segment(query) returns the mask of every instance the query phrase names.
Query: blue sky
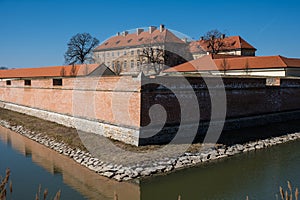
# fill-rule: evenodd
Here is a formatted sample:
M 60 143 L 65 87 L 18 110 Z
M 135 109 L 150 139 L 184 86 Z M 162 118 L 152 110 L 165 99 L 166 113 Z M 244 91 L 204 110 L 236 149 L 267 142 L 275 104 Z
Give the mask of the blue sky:
M 74 0 L 70 1 L 64 0 L 0 0 L 0 66 L 6 66 L 12 68 L 60 65 L 64 63 L 64 53 L 67 47 L 68 40 L 77 33 L 87 32 L 102 41 L 115 34 L 124 30 L 153 25 L 165 24 L 169 28 L 183 33 L 193 38 L 197 39 L 210 29 L 218 29 L 228 35 L 240 35 L 258 49 L 257 55 L 281 55 L 289 57 L 300 57 L 300 3 L 293 1 L 250 1 L 223 1 L 194 1 L 190 0 L 180 1 L 161 0 L 141 1 L 129 1 L 111 0 L 107 1 L 85 0 Z

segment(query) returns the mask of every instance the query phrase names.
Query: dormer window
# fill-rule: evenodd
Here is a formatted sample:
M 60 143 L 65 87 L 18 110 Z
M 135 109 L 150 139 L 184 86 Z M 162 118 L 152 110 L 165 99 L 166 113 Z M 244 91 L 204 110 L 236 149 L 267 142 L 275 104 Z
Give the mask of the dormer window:
M 129 43 L 133 40 L 131 39 L 129 39 L 128 42 Z

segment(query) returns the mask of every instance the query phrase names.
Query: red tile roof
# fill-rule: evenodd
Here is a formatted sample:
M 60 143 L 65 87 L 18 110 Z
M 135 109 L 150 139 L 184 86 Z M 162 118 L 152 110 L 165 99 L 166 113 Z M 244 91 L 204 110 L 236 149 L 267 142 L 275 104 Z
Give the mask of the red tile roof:
M 205 54 L 206 52 L 201 46 L 199 42 L 200 41 L 191 41 L 189 45 L 189 49 L 191 53 L 200 53 Z
M 243 49 L 251 49 L 256 50 L 256 48 L 255 48 L 242 38 L 239 36 L 231 36 L 223 39 L 225 46 L 220 48 L 220 50 L 224 51 L 228 50 Z M 207 51 L 211 51 L 211 48 L 208 48 L 208 46 L 209 42 L 206 40 L 198 40 L 200 41 L 195 41 L 190 43 L 190 50 L 192 53 L 196 53 L 201 51 L 201 49 Z
M 72 76 L 81 76 L 86 75 L 86 72 L 90 73 L 94 71 L 95 69 L 99 67 L 99 64 L 83 64 L 79 65 L 74 65 L 75 69 L 73 74 L 71 73 L 73 65 L 61 66 L 42 67 L 38 68 L 20 68 L 16 69 L 0 70 L 0 78 L 25 78 L 44 77 L 61 77 L 62 75 L 62 69 L 64 69 L 64 75 L 65 77 Z
M 126 47 L 133 46 L 137 46 L 152 43 L 181 43 L 183 44 L 184 42 L 170 31 L 167 29 L 165 29 L 161 32 L 159 29 L 155 30 L 151 33 L 148 32 L 150 31 L 144 31 L 139 34 L 135 33 L 133 33 L 125 35 L 120 35 L 114 36 L 110 38 L 101 44 L 97 47 L 96 47 L 94 51 L 99 51 L 107 49 L 116 48 Z
M 190 61 L 168 69 L 163 72 L 195 72 L 205 70 L 216 70 L 218 69 L 214 61 L 210 55 L 206 55 L 194 60 Z
M 275 68 L 300 67 L 300 59 L 281 57 L 283 56 L 273 56 L 241 57 L 223 58 L 213 59 L 211 55 L 206 55 L 198 59 L 170 68 L 164 71 L 167 72 L 194 72 L 201 71 L 220 70 L 224 70 L 224 59 L 227 64 L 226 70 L 238 70 L 245 69 L 246 64 L 248 61 L 248 69 L 262 69 Z

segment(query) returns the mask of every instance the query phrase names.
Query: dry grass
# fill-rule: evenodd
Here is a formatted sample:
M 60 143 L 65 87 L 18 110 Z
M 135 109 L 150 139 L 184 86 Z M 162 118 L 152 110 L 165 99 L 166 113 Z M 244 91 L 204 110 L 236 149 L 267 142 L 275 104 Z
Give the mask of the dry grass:
M 46 189 L 44 189 L 43 195 L 41 195 L 41 190 L 42 192 L 41 185 L 39 185 L 38 192 L 36 194 L 35 200 L 39 200 L 41 199 L 46 200 L 48 195 L 48 191 L 47 187 Z M 56 194 L 54 198 L 52 199 L 55 200 L 60 200 L 61 193 L 60 189 Z
M 295 200 L 298 200 L 299 194 L 298 188 L 293 189 L 292 185 L 291 185 L 290 181 L 287 182 L 288 188 L 285 192 L 281 186 L 280 186 L 279 190 L 280 192 L 280 196 L 281 200 L 293 200 L 293 194 L 295 198 Z
M 7 187 L 9 187 L 10 200 L 11 198 L 12 200 L 11 196 L 12 198 L 13 189 L 12 185 L 12 181 L 9 182 L 10 174 L 10 169 L 7 169 L 6 172 L 6 174 L 4 178 L 0 177 L 0 200 L 6 200 L 8 196 Z M 48 195 L 48 189 L 45 189 L 43 193 L 43 197 L 41 198 L 41 185 L 39 185 L 38 191 L 36 195 L 35 200 L 40 200 L 40 199 L 46 200 Z M 60 200 L 61 193 L 60 189 L 56 194 L 53 200 Z
M 67 127 L 62 125 L 44 120 L 31 116 L 8 110 L 1 108 L 0 109 L 0 119 L 8 122 L 12 125 L 18 125 L 22 126 L 28 130 L 38 133 L 44 134 L 56 140 L 57 141 L 62 141 L 67 144 L 72 148 L 78 148 L 86 151 L 86 149 L 82 143 L 79 137 L 76 129 Z
M 49 137 L 54 139 L 59 142 L 62 141 L 68 145 L 72 148 L 78 148 L 87 151 L 85 147 L 79 137 L 76 129 L 67 127 L 56 123 L 40 119 L 36 117 L 31 116 L 8 110 L 0 108 L 0 119 L 6 121 L 15 126 L 19 125 L 33 132 L 43 134 Z M 122 142 L 114 140 L 110 140 L 118 147 L 128 151 L 135 152 L 146 152 L 156 150 L 164 146 L 162 145 L 153 145 L 141 146 L 137 147 L 132 145 L 126 144 Z M 196 152 L 200 150 L 202 144 L 196 143 L 197 144 L 192 144 L 188 150 L 188 152 Z
M 12 182 L 10 182 L 10 184 L 9 181 L 10 175 L 10 169 L 7 169 L 6 172 L 6 174 L 4 178 L 0 177 L 0 184 L 1 182 L 0 189 L 0 200 L 5 200 L 7 196 L 7 188 L 9 182 L 9 189 L 10 193 L 11 196 L 12 192 Z

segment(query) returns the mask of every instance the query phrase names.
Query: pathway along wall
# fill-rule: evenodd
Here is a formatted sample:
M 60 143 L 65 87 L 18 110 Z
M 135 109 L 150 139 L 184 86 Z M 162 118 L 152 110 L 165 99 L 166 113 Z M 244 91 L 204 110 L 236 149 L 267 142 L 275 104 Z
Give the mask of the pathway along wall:
M 169 83 L 172 90 L 178 91 L 180 98 L 190 99 L 191 92 L 186 89 L 191 85 L 198 99 L 200 110 L 200 122 L 191 121 L 191 125 L 195 123 L 200 123 L 196 139 L 201 140 L 206 131 L 211 116 L 211 94 L 218 98 L 220 87 L 214 77 L 210 77 L 210 83 L 213 83 L 209 92 L 204 80 L 200 77 L 186 77 L 189 83 L 185 85 L 179 82 L 177 77 L 136 77 L 125 76 L 121 77 L 100 77 L 64 78 L 62 86 L 53 86 L 53 80 L 48 78 L 32 79 L 30 86 L 24 86 L 24 80 L 12 80 L 11 85 L 7 85 L 5 81 L 0 81 L 0 107 L 24 113 L 71 127 L 75 127 L 74 123 L 79 121 L 86 126 L 76 127 L 87 131 L 125 142 L 136 146 L 156 143 L 167 143 L 174 137 L 180 124 L 181 112 L 178 100 L 172 91 L 157 84 L 145 84 L 149 82 Z M 229 129 L 299 118 L 300 108 L 300 79 L 281 79 L 279 84 L 275 86 L 268 86 L 266 78 L 243 78 L 229 77 L 223 79 L 226 92 L 227 112 L 225 128 Z M 165 108 L 167 115 L 166 123 L 160 132 L 151 137 L 143 137 L 146 132 L 152 130 L 161 125 L 161 121 L 150 122 L 149 111 L 150 107 L 156 104 L 161 105 Z M 189 107 L 191 112 L 195 108 Z

